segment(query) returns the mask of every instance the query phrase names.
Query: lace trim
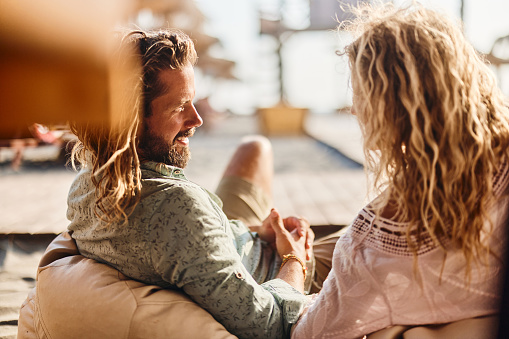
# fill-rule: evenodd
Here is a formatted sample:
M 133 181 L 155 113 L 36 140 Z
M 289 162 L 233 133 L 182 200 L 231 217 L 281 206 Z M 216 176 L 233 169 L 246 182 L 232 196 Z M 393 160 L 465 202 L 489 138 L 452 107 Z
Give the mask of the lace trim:
M 412 256 L 413 254 L 410 250 L 406 237 L 406 231 L 409 226 L 409 223 L 397 223 L 381 218 L 376 217 L 375 214 L 369 211 L 364 208 L 359 214 L 352 226 L 353 233 L 357 236 L 365 236 L 364 242 L 370 247 L 388 253 L 400 256 Z M 421 255 L 431 251 L 438 247 L 433 241 L 432 237 L 428 233 L 424 232 L 421 234 L 420 245 L 417 255 Z
M 410 223 L 400 222 L 395 222 L 386 218 L 378 217 L 372 212 L 364 207 L 360 212 L 354 221 L 351 228 L 354 236 L 364 238 L 363 242 L 370 247 L 388 253 L 400 256 L 412 256 L 413 254 L 409 248 L 406 237 L 406 231 Z M 501 165 L 499 170 L 494 177 L 494 195 L 499 196 L 503 194 L 509 183 L 509 168 L 508 164 L 505 160 Z M 433 242 L 433 238 L 426 232 L 421 233 L 420 246 L 417 255 L 422 255 L 435 249 L 439 246 Z M 449 242 L 444 236 L 444 239 L 440 239 L 444 245 Z
M 509 179 L 509 165 L 507 161 L 504 161 L 501 165 L 499 170 L 494 177 L 494 185 L 493 192 L 494 190 L 494 195 L 498 197 L 504 193 L 508 185 Z

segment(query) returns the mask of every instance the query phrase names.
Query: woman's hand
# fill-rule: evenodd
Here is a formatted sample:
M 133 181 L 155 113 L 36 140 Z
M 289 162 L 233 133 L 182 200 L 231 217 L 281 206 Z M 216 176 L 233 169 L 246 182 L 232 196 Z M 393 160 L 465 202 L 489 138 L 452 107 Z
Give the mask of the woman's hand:
M 306 240 L 307 230 L 301 230 L 306 227 L 302 225 L 303 223 L 294 220 L 289 222 L 288 227 L 291 229 L 287 229 L 284 221 L 277 210 L 272 209 L 271 213 L 268 218 L 270 225 L 273 230 L 275 239 L 274 245 L 281 258 L 287 254 L 293 254 L 304 260 L 306 257 Z
M 298 260 L 294 258 L 287 261 L 281 268 L 277 277 L 285 281 L 301 292 L 304 292 L 304 285 L 306 269 L 305 260 L 308 254 L 307 245 L 308 231 L 302 232 L 299 231 L 300 227 L 296 225 L 301 223 L 299 220 L 287 221 L 288 227 L 293 228 L 291 231 L 287 230 L 284 222 L 279 213 L 274 208 L 268 218 L 275 234 L 275 248 L 282 259 L 284 255 L 292 255 L 298 258 Z
M 305 218 L 301 217 L 290 216 L 282 220 L 284 228 L 288 231 L 291 232 L 295 230 L 300 237 L 306 236 L 306 240 L 305 244 L 306 248 L 306 260 L 310 260 L 312 253 L 312 245 L 314 238 L 314 232 L 311 230 L 309 222 Z M 276 249 L 276 234 L 272 225 L 271 213 L 263 222 L 261 226 L 251 226 L 250 229 L 255 232 L 257 232 L 260 239 L 270 244 Z
M 282 220 L 286 230 L 290 231 L 297 230 L 297 234 L 300 236 L 306 236 L 305 244 L 306 252 L 306 260 L 310 260 L 312 256 L 312 249 L 314 238 L 315 237 L 314 233 L 310 227 L 310 223 L 305 218 L 301 217 L 297 217 L 291 216 Z

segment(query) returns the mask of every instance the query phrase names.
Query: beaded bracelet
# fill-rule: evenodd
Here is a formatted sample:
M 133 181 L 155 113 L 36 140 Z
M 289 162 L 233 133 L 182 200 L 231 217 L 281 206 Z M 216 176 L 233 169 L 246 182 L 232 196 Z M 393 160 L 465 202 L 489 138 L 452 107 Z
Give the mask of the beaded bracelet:
M 291 254 L 285 254 L 287 255 L 283 255 L 283 260 L 279 270 L 283 269 L 282 268 L 289 260 L 294 259 L 298 261 L 301 264 L 303 272 L 304 278 L 305 281 L 307 272 L 307 267 L 305 264 L 300 258 L 295 255 Z

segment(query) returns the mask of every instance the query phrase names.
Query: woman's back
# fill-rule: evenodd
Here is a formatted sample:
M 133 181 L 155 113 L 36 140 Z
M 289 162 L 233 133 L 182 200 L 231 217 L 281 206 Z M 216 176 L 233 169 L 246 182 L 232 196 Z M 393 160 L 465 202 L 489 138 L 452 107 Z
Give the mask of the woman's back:
M 364 147 L 369 170 L 374 173 L 376 185 L 383 193 L 359 213 L 345 236 L 339 240 L 334 254 L 333 269 L 316 301 L 295 327 L 294 338 L 309 338 L 327 335 L 342 338 L 354 338 L 393 325 L 412 325 L 441 323 L 494 313 L 498 310 L 500 295 L 498 286 L 501 275 L 508 202 L 509 111 L 492 73 L 465 38 L 460 28 L 443 16 L 419 6 L 399 10 L 387 5 L 380 8 L 365 7 L 358 14 L 356 38 L 346 49 L 352 71 L 353 103 L 352 112 L 357 115 L 364 137 Z

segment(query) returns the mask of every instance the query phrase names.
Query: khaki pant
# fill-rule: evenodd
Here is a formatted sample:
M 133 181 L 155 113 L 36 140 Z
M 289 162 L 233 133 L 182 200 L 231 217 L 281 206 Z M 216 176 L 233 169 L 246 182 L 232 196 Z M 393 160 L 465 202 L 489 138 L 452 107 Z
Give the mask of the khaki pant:
M 223 202 L 223 212 L 231 219 L 241 220 L 248 225 L 260 225 L 265 218 L 269 215 L 272 204 L 271 200 L 262 189 L 239 177 L 229 176 L 222 179 L 218 186 L 216 193 Z M 341 230 L 316 240 L 313 245 L 314 259 L 308 263 L 308 272 L 311 272 L 305 284 L 306 290 L 312 293 L 316 293 L 320 291 L 323 283 L 332 267 L 332 256 L 336 242 L 344 230 Z

